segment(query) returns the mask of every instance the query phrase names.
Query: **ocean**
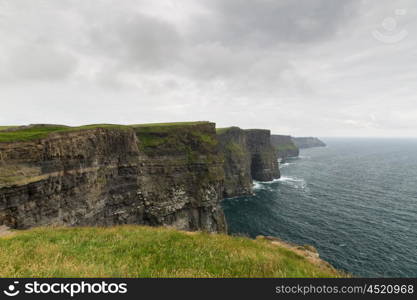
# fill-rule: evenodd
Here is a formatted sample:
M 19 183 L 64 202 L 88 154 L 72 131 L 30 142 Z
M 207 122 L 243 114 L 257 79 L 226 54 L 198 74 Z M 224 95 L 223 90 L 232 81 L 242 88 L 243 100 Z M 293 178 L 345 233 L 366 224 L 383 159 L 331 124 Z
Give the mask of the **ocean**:
M 314 245 L 318 250 L 321 257 L 337 268 L 361 277 L 417 277 L 417 139 L 335 138 L 322 139 L 328 147 L 301 150 L 300 157 L 286 160 L 280 164 L 282 179 L 266 183 L 255 182 L 255 195 L 226 199 L 222 202 L 229 228 L 229 233 L 254 237 L 258 235 L 271 235 L 293 243 Z

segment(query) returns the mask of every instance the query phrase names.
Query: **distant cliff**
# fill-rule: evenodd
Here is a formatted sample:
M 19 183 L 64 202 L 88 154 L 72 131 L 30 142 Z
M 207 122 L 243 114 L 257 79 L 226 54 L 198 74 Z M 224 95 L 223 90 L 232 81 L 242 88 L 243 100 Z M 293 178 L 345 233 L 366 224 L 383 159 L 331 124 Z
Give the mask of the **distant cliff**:
M 250 129 L 245 131 L 247 135 L 248 148 L 251 155 L 251 172 L 253 180 L 264 181 L 270 181 L 280 177 L 280 175 L 278 163 L 278 159 L 275 151 L 271 144 L 270 139 L 270 130 L 258 129 Z
M 220 151 L 224 156 L 224 166 L 225 176 L 224 197 L 230 197 L 251 194 L 252 190 L 253 180 L 264 181 L 269 181 L 280 177 L 276 152 L 273 148 L 270 142 L 270 131 L 258 129 L 248 130 L 244 130 L 237 127 L 217 129 L 217 133 L 219 141 Z
M 24 228 L 46 225 L 108 225 L 125 224 L 170 225 L 182 230 L 202 230 L 214 232 L 226 232 L 226 225 L 220 201 L 223 197 L 223 184 L 224 180 L 223 159 L 219 152 L 214 123 L 205 122 L 195 123 L 126 126 L 110 125 L 99 125 L 74 128 L 49 125 L 25 127 L 10 131 L 0 131 L 0 225 L 6 225 L 13 228 Z
M 288 135 L 271 135 L 271 143 L 274 148 L 277 152 L 278 158 L 285 159 L 289 157 L 297 157 L 299 154 L 299 150 L 298 148 L 293 141 L 292 137 Z
M 301 149 L 305 148 L 320 147 L 324 147 L 327 145 L 316 137 L 294 137 L 292 138 L 296 146 Z

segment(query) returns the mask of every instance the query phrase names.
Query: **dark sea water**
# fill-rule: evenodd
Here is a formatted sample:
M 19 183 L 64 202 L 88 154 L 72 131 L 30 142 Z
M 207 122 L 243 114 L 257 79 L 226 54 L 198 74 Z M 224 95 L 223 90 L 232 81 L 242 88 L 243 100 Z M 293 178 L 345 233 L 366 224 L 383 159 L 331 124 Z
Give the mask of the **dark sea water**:
M 302 150 L 299 158 L 287 160 L 281 164 L 282 179 L 269 183 L 255 183 L 255 196 L 227 199 L 223 202 L 230 233 L 243 234 L 253 237 L 257 235 L 270 235 L 299 244 L 312 244 L 319 250 L 321 257 L 339 269 L 347 271 L 356 276 L 371 277 L 417 277 L 417 139 L 333 139 L 324 139 L 328 147 Z

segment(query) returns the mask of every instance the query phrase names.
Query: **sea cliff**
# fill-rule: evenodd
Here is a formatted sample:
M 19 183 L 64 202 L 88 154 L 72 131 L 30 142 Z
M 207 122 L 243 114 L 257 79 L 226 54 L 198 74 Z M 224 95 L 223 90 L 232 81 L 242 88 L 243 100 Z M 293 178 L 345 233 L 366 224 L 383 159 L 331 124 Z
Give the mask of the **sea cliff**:
M 224 168 L 225 176 L 224 195 L 226 198 L 235 196 L 252 194 L 253 179 L 251 173 L 251 154 L 247 146 L 248 142 L 246 132 L 238 127 L 229 127 L 231 128 L 218 129 L 217 132 L 219 143 L 220 151 L 224 156 Z
M 121 224 L 170 225 L 181 230 L 201 230 L 213 232 L 226 232 L 226 223 L 220 204 L 223 194 L 224 173 L 222 157 L 218 150 L 214 123 L 204 122 L 194 123 L 126 126 L 112 125 L 99 125 L 76 128 L 49 126 L 32 126 L 12 131 L 0 131 L 0 224 L 19 229 L 47 225 L 114 225 Z
M 275 150 L 276 150 L 278 158 L 285 159 L 291 157 L 297 157 L 299 154 L 299 149 L 295 144 L 293 141 L 292 137 L 288 135 L 271 135 L 271 143 Z
M 133 224 L 157 226 L 169 225 L 182 230 L 202 230 L 212 232 L 228 232 L 220 202 L 223 198 L 252 194 L 253 181 L 270 181 L 280 177 L 277 153 L 271 144 L 270 130 L 256 129 L 244 130 L 237 127 L 216 130 L 213 122 L 192 122 L 187 123 L 147 124 L 126 126 L 105 124 L 76 127 L 57 125 L 35 125 L 7 128 L 0 131 L 0 225 L 21 229 L 42 226 L 84 226 L 93 225 L 108 226 L 124 224 Z
M 261 181 L 270 181 L 280 177 L 277 155 L 270 142 L 270 131 L 262 129 L 254 129 L 244 130 L 238 127 L 217 129 L 217 133 L 219 141 L 220 151 L 224 156 L 225 185 L 224 192 L 224 197 L 232 197 L 251 194 L 254 180 Z
M 293 141 L 297 147 L 301 149 L 305 148 L 320 147 L 324 147 L 327 145 L 319 139 L 315 137 L 292 137 Z

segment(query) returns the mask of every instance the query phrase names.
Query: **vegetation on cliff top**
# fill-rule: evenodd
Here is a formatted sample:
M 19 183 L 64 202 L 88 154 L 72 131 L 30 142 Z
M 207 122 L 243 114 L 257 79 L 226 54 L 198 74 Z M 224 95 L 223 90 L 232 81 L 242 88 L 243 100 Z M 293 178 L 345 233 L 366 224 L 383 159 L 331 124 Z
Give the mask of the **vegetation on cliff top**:
M 232 128 L 233 127 L 229 127 L 225 128 L 216 128 L 216 133 L 218 134 L 222 134 L 226 132 Z
M 10 129 L 11 128 L 18 127 L 16 126 L 0 126 L 0 131 L 3 130 Z
M 159 123 L 151 123 L 139 124 L 131 125 L 129 126 L 136 127 L 157 127 L 176 126 L 197 125 L 202 124 L 207 124 L 211 122 L 207 121 L 193 121 L 191 122 L 177 122 Z
M 99 128 L 115 128 L 122 129 L 128 127 L 123 125 L 105 124 L 98 124 L 88 125 L 76 127 L 71 127 L 63 125 L 44 125 L 40 124 L 38 125 L 23 126 L 19 127 L 17 126 L 9 128 L 4 128 L 3 131 L 0 131 L 0 142 L 21 142 L 34 140 L 39 139 L 46 138 L 49 134 L 57 132 L 70 132 L 74 131 L 94 129 Z
M 73 127 L 62 125 L 53 125 L 43 124 L 24 126 L 0 126 L 0 142 L 22 142 L 45 138 L 50 134 L 56 132 L 70 132 L 84 130 L 89 130 L 99 128 L 118 129 L 141 128 L 152 128 L 153 131 L 162 131 L 168 127 L 177 127 L 202 124 L 207 124 L 207 121 L 199 121 L 195 122 L 185 122 L 163 123 L 138 124 L 134 125 L 103 124 L 96 124 Z
M 8 236 L 0 237 L 0 277 L 340 277 L 344 275 L 328 266 L 313 264 L 304 257 L 288 249 L 273 244 L 265 240 L 252 240 L 247 238 L 197 232 L 193 233 L 182 232 L 170 228 L 134 226 L 121 226 L 104 228 L 95 227 L 71 228 L 40 228 L 15 232 Z
M 139 148 L 149 155 L 156 155 L 170 153 L 187 154 L 189 160 L 193 161 L 198 158 L 196 156 L 203 154 L 210 154 L 213 150 L 215 145 L 217 145 L 217 140 L 214 131 L 199 127 L 198 125 L 202 125 L 211 124 L 208 122 L 183 122 L 185 123 L 152 124 L 134 125 L 130 126 L 134 129 L 139 141 Z
M 273 145 L 274 149 L 280 152 L 292 150 L 296 150 L 298 149 L 296 145 L 295 147 L 295 144 L 291 143 L 287 143 L 289 144 Z

